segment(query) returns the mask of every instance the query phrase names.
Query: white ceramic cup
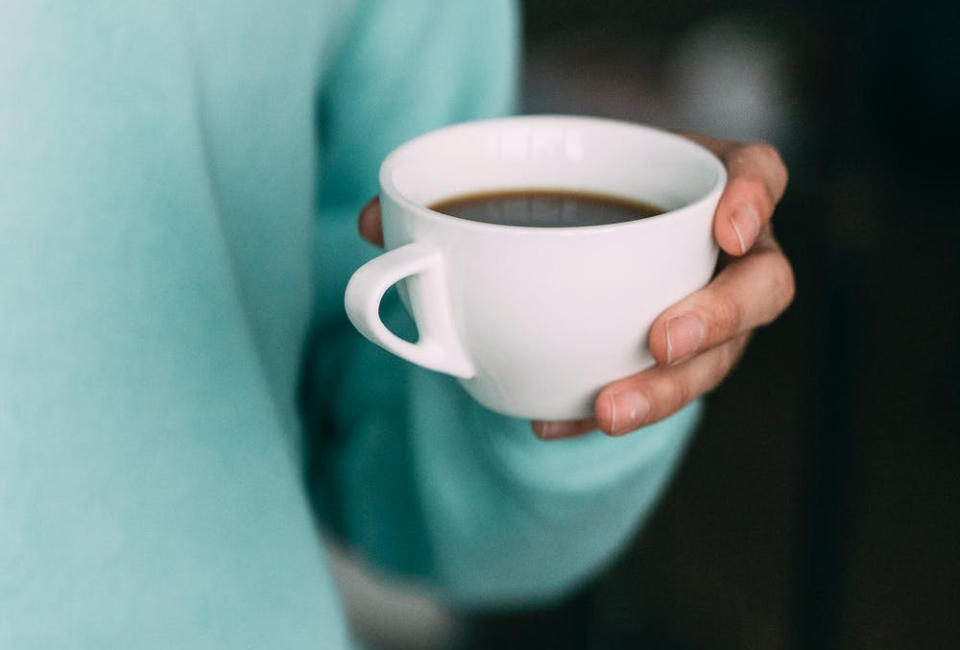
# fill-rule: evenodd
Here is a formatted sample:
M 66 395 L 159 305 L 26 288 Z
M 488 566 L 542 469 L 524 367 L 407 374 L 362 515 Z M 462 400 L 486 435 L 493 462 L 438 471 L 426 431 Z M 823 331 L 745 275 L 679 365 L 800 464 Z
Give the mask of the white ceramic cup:
M 399 147 L 386 158 L 380 171 L 383 230 L 387 251 L 355 271 L 346 290 L 345 307 L 351 321 L 368 339 L 412 363 L 458 377 L 464 388 L 480 403 L 503 414 L 541 420 L 589 418 L 598 391 L 609 382 L 642 370 L 655 363 L 647 347 L 648 328 L 663 310 L 710 281 L 719 251 L 712 235 L 713 214 L 726 180 L 725 168 L 713 154 L 689 140 L 645 126 L 603 119 L 556 116 L 524 116 L 459 124 L 423 135 Z M 557 189 L 607 194 L 651 203 L 668 210 L 660 216 L 615 224 L 574 227 L 522 227 L 475 222 L 444 215 L 425 207 L 462 194 L 511 189 Z M 418 342 L 405 341 L 388 330 L 377 313 L 384 294 L 395 283 L 418 327 Z

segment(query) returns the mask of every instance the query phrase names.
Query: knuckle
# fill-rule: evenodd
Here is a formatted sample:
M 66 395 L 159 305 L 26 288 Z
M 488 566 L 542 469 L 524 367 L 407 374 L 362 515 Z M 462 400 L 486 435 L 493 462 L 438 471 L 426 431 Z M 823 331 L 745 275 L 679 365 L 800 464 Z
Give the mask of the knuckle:
M 732 341 L 718 349 L 718 351 L 715 362 L 707 382 L 706 383 L 704 392 L 708 392 L 716 388 L 731 371 L 736 364 L 744 347 L 739 341 Z M 744 342 L 746 337 L 743 337 Z
M 787 258 L 782 255 L 778 255 L 776 261 L 773 271 L 773 277 L 777 294 L 780 299 L 780 311 L 786 309 L 794 300 L 796 293 L 796 281 L 792 266 Z
M 757 140 L 746 143 L 743 148 L 744 155 L 755 161 L 770 177 L 773 181 L 774 185 L 773 191 L 781 191 L 786 187 L 788 180 L 788 171 L 784 161 L 778 149 L 769 142 L 762 140 Z
M 678 410 L 690 400 L 692 396 L 692 390 L 688 383 L 678 376 L 674 376 L 665 378 L 657 415 L 662 418 Z
M 714 296 L 711 321 L 713 325 L 711 334 L 714 341 L 727 338 L 732 333 L 739 332 L 742 326 L 744 315 L 744 308 L 733 295 L 726 291 L 717 291 Z
M 772 164 L 776 164 L 783 165 L 782 160 L 777 148 L 767 141 L 762 139 L 748 142 L 745 145 L 745 149 L 758 158 Z
M 781 170 L 786 174 L 786 166 L 778 149 L 769 142 L 762 140 L 748 142 L 745 148 L 749 153 L 752 156 L 766 168 L 772 171 L 777 170 Z
M 721 357 L 719 368 L 721 372 L 721 377 L 730 371 L 735 365 L 741 357 L 743 352 L 750 337 L 750 333 L 746 333 L 729 342 Z

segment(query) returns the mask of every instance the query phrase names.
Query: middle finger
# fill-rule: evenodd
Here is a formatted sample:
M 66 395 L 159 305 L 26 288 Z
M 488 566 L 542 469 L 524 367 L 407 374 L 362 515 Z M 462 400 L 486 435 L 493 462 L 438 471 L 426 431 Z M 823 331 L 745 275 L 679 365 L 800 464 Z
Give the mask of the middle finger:
M 707 286 L 685 298 L 662 313 L 651 326 L 649 344 L 651 352 L 658 363 L 668 365 L 680 363 L 702 350 L 706 350 L 776 318 L 791 302 L 795 291 L 793 274 L 789 263 L 768 228 L 747 256 L 733 259 Z

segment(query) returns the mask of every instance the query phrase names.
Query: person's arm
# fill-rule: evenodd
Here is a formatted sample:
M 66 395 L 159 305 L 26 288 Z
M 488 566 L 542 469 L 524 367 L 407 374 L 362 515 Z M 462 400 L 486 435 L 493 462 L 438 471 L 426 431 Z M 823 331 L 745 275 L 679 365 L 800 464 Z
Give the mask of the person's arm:
M 21 650 L 135 648 L 226 649 L 347 647 L 339 608 L 290 447 L 291 436 L 280 421 L 237 286 L 201 138 L 204 134 L 187 54 L 157 21 L 169 16 L 111 3 L 109 13 L 91 3 L 14 3 L 0 7 L 0 648 Z
M 319 317 L 307 400 L 317 437 L 311 481 L 323 518 L 354 548 L 386 568 L 421 577 L 450 599 L 469 605 L 541 600 L 562 594 L 605 564 L 651 510 L 682 453 L 698 415 L 696 403 L 640 435 L 615 440 L 599 434 L 547 444 L 533 437 L 528 422 L 496 415 L 471 400 L 452 378 L 413 367 L 366 342 L 347 322 L 342 309 L 343 289 L 351 272 L 376 251 L 359 240 L 354 227 L 356 211 L 376 190 L 378 165 L 390 148 L 424 131 L 453 122 L 501 114 L 511 110 L 514 86 L 517 27 L 515 10 L 509 2 L 460 3 L 398 0 L 367 4 L 360 25 L 324 92 L 320 116 L 326 154 L 321 161 L 320 262 L 322 269 Z M 406 320 L 395 302 L 385 318 L 396 329 Z

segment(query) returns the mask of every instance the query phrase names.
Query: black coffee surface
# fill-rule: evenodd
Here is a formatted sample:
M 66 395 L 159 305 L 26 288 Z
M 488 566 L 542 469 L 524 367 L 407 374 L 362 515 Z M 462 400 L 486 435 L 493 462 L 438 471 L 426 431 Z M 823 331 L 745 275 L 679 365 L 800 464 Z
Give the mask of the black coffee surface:
M 429 206 L 433 210 L 455 217 L 479 222 L 502 225 L 557 228 L 611 224 L 641 219 L 662 214 L 664 210 L 649 204 L 609 195 L 551 190 L 511 190 L 460 196 L 444 200 Z

